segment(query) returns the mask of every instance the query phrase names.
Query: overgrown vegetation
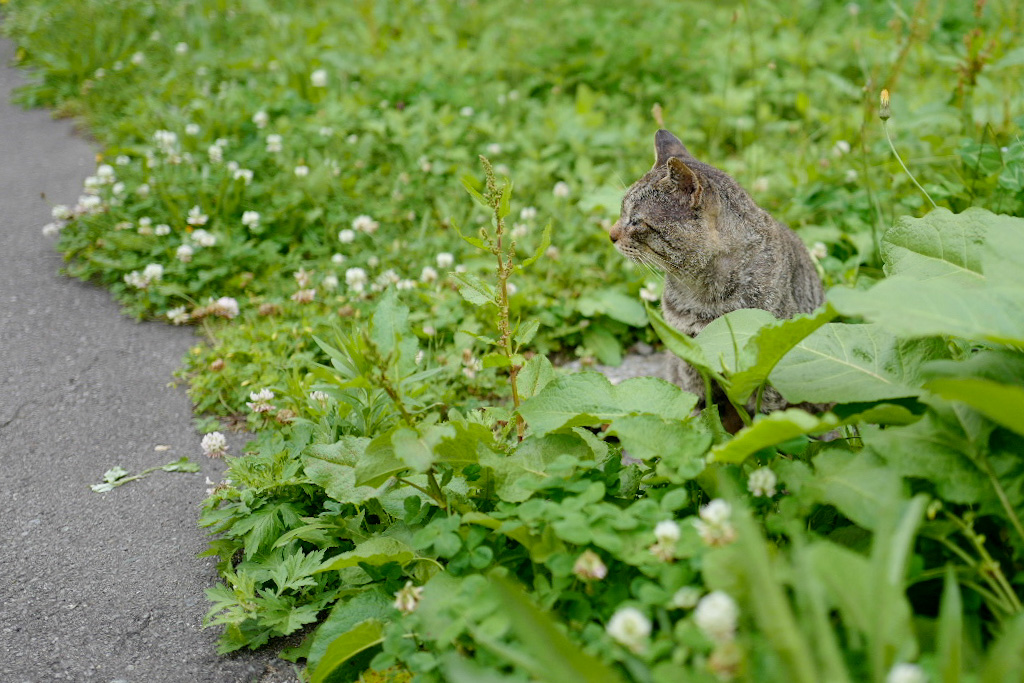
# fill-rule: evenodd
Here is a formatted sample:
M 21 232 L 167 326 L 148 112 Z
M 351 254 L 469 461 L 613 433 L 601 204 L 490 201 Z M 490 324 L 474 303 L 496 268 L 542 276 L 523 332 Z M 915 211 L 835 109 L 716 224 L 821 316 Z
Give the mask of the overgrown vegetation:
M 553 681 L 797 680 L 1003 681 L 1024 679 L 1024 620 L 1021 603 L 1024 494 L 1024 218 L 1021 9 L 1016 2 L 686 3 L 345 2 L 181 2 L 10 0 L 5 25 L 34 79 L 21 100 L 82 118 L 106 150 L 78 205 L 54 210 L 70 274 L 104 283 L 133 315 L 200 325 L 208 341 L 189 354 L 183 372 L 199 412 L 243 419 L 259 436 L 203 507 L 224 582 L 211 591 L 210 624 L 223 626 L 222 650 L 264 646 L 272 638 L 311 629 L 289 658 L 306 660 L 310 680 Z M 692 340 L 667 327 L 648 301 L 660 283 L 613 252 L 605 234 L 625 185 L 648 168 L 653 108 L 698 157 L 728 170 L 811 245 L 831 291 L 824 310 L 784 322 L 758 311 L 735 311 Z M 614 386 L 596 373 L 564 374 L 551 363 L 575 356 L 615 363 L 632 343 L 660 340 L 742 405 L 769 380 L 789 401 L 835 405 L 822 415 L 791 409 L 760 417 L 731 437 L 711 409 L 693 417 L 696 398 L 656 378 L 636 378 Z M 892 92 L 891 112 L 878 111 L 881 88 Z M 222 454 L 220 441 L 208 434 L 206 452 Z

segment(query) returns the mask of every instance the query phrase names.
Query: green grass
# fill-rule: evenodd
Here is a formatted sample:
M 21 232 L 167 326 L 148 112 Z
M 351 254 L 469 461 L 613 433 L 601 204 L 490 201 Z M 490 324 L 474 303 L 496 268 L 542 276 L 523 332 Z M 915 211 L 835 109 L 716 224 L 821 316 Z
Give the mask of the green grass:
M 740 678 L 848 671 L 854 680 L 878 680 L 897 662 L 919 660 L 894 634 L 920 645 L 926 671 L 951 660 L 951 636 L 937 645 L 908 616 L 933 624 L 934 603 L 961 604 L 940 580 L 951 561 L 968 605 L 972 662 L 1005 630 L 1010 644 L 1019 602 L 1004 578 L 963 558 L 996 556 L 1015 582 L 1021 544 L 1000 530 L 1018 520 L 1015 466 L 1020 430 L 1009 410 L 978 397 L 977 382 L 1012 381 L 998 394 L 1016 400 L 1015 369 L 991 372 L 1016 330 L 919 323 L 911 293 L 953 306 L 956 294 L 886 278 L 919 234 L 982 234 L 996 223 L 969 213 L 979 232 L 932 217 L 881 239 L 902 218 L 924 216 L 933 206 L 1024 216 L 1024 49 L 1019 32 L 1024 12 L 1014 0 L 986 2 L 635 2 L 395 0 L 330 2 L 198 0 L 156 4 L 130 0 L 8 0 L 4 24 L 31 79 L 18 100 L 81 120 L 103 148 L 103 158 L 79 205 L 54 212 L 68 274 L 106 285 L 131 315 L 199 325 L 204 337 L 180 370 L 199 413 L 244 421 L 260 434 L 250 455 L 232 461 L 234 485 L 215 492 L 204 513 L 225 582 L 211 594 L 225 649 L 255 647 L 333 612 L 297 656 L 359 668 L 399 666 L 425 680 L 479 680 L 459 655 L 471 652 L 484 668 L 544 676 L 575 667 L 648 681 L 670 680 L 681 665 L 699 679 L 735 666 Z M 525 364 L 518 381 L 528 402 L 555 376 L 543 359 L 617 362 L 635 341 L 658 343 L 639 295 L 660 282 L 616 253 L 606 236 L 625 188 L 651 166 L 653 134 L 663 121 L 696 156 L 731 173 L 814 250 L 827 285 L 854 285 L 840 311 L 880 323 L 870 331 L 835 322 L 825 329 L 894 359 L 878 366 L 911 393 L 854 399 L 850 386 L 781 369 L 839 403 L 836 418 L 774 417 L 745 440 L 729 441 L 712 420 L 650 410 L 666 391 L 641 384 L 617 394 L 588 380 L 561 379 L 570 420 L 541 436 L 536 425 L 555 419 L 531 403 L 534 424 L 522 444 L 513 433 L 507 360 Z M 515 183 L 504 239 L 514 238 L 517 261 L 540 252 L 537 263 L 510 276 L 509 321 L 539 324 L 523 356 L 487 354 L 503 323 L 494 308 L 459 293 L 471 282 L 496 282 L 494 255 L 463 240 L 494 229 L 492 215 L 462 188 L 484 191 L 479 155 Z M 749 505 L 765 525 L 751 525 L 737 548 L 708 549 L 685 530 L 674 564 L 655 563 L 645 554 L 658 521 L 695 518 L 702 501 L 729 496 L 742 520 Z M 743 604 L 739 650 L 710 641 L 686 611 L 664 605 L 684 585 L 728 591 Z M 926 441 L 936 433 L 959 444 L 948 462 L 974 466 L 971 495 L 916 460 L 880 462 L 906 438 Z M 517 575 L 585 650 L 561 660 L 529 633 L 558 629 L 487 573 L 494 568 Z M 837 594 L 822 567 L 853 552 L 850 600 L 897 602 L 882 635 Z M 650 649 L 640 652 L 607 635 L 604 626 L 622 605 L 638 606 L 656 621 Z M 863 451 L 809 444 L 801 435 L 840 424 L 887 423 L 862 429 Z M 778 470 L 789 492 L 771 503 L 734 492 L 761 465 Z M 583 548 L 600 550 L 620 583 L 579 583 L 571 569 Z M 876 523 L 872 498 L 844 498 L 836 482 L 846 477 L 891 494 L 893 524 Z M 917 528 L 909 493 L 923 491 L 944 502 L 951 519 Z M 924 392 L 928 363 L 951 362 L 972 386 L 942 384 L 945 400 Z M 399 618 L 389 604 L 408 579 L 425 586 L 424 610 Z M 771 367 L 741 367 L 704 369 L 724 382 L 741 372 L 762 382 Z M 571 402 L 582 387 L 604 393 L 604 414 Z M 885 574 L 925 586 L 912 596 L 875 580 Z M 253 412 L 251 393 L 272 389 L 275 412 Z M 881 89 L 891 92 L 890 142 L 878 116 Z M 1013 301 L 979 289 L 978 315 Z M 317 571 L 345 552 L 363 560 L 342 570 Z M 777 573 L 765 569 L 762 531 L 782 564 Z M 936 627 L 952 629 L 959 612 L 950 607 Z M 621 464 L 621 445 L 647 464 Z M 737 465 L 703 465 L 723 452 Z M 889 557 L 916 552 L 909 569 Z M 579 425 L 611 425 L 598 438 Z

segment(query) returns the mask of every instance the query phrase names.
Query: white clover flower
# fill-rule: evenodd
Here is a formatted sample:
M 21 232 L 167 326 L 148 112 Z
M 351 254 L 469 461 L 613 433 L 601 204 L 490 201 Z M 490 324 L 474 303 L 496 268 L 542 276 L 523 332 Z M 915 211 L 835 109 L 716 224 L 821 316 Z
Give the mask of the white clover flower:
M 199 246 L 206 247 L 211 247 L 215 245 L 217 240 L 216 236 L 203 229 L 197 229 L 192 232 L 191 237 Z
M 400 279 L 395 285 L 398 290 L 402 291 L 415 289 L 417 285 L 417 281 L 410 279 Z
M 111 189 L 112 194 L 119 197 L 125 193 L 126 188 L 125 183 L 119 181 L 119 182 L 114 183 Z
M 323 126 L 319 128 L 319 134 L 324 137 L 332 137 L 334 133 L 334 129 L 329 126 Z
M 204 436 L 201 442 L 202 449 L 205 455 L 212 458 L 218 458 L 225 455 L 228 447 L 227 441 L 224 435 L 218 431 L 214 431 Z
M 333 274 L 328 274 L 321 280 L 321 285 L 325 290 L 329 291 L 333 291 L 337 289 L 339 285 L 339 281 L 337 276 Z
M 75 209 L 75 213 L 96 213 L 103 209 L 102 201 L 98 196 L 92 195 L 84 195 L 79 198 L 78 203 Z
M 360 293 L 364 291 L 366 284 L 368 280 L 366 272 L 363 268 L 355 267 L 346 270 L 345 277 L 347 286 L 354 291 Z
M 603 580 L 607 575 L 607 567 L 603 562 L 598 554 L 591 550 L 587 549 L 576 560 L 573 567 L 573 573 L 578 577 L 584 580 Z
M 370 234 L 374 233 L 379 227 L 379 223 L 366 215 L 359 215 L 352 222 L 352 228 L 358 231 L 361 231 Z
M 520 219 L 526 221 L 530 221 L 534 220 L 537 216 L 537 210 L 534 206 L 529 206 L 523 208 L 520 213 Z
M 209 146 L 207 151 L 208 157 L 211 163 L 221 163 L 223 160 L 223 147 L 218 144 L 214 144 Z
M 310 170 L 307 165 L 302 164 L 295 167 L 294 172 L 297 177 L 305 177 L 309 175 Z
M 425 357 L 425 352 L 423 349 L 419 349 L 416 354 L 414 358 L 414 364 L 417 366 L 421 365 Z
M 134 225 L 129 221 L 120 221 L 114 225 L 114 230 L 119 231 L 130 230 Z
M 421 156 L 418 161 L 418 164 L 421 171 L 425 173 L 429 173 L 432 169 L 432 164 L 429 159 L 425 156 Z
M 518 287 L 514 283 L 508 282 L 506 284 L 506 292 L 509 297 L 514 296 L 518 291 Z
M 555 197 L 560 198 L 565 198 L 569 197 L 570 193 L 570 187 L 566 182 L 562 181 L 558 181 L 553 188 L 553 193 Z
M 133 64 L 137 66 L 143 64 L 145 60 L 145 56 L 143 52 L 137 51 L 131 56 L 130 60 Z
M 663 520 L 657 524 L 654 530 L 654 534 L 657 542 L 662 543 L 677 543 L 681 536 L 681 531 L 678 523 L 673 520 Z
M 51 214 L 54 219 L 61 220 L 68 220 L 73 217 L 73 213 L 70 208 L 65 205 L 56 205 L 51 209 Z
M 281 152 L 283 148 L 282 141 L 283 139 L 281 135 L 277 134 L 269 134 L 266 138 L 266 151 L 270 153 L 276 153 Z
M 104 164 L 97 167 L 96 176 L 99 180 L 99 182 L 108 184 L 113 182 L 116 176 L 114 168 L 108 164 Z
M 475 113 L 474 107 L 469 106 L 465 106 L 460 109 L 460 114 L 464 117 L 472 117 Z
M 187 223 L 194 226 L 200 226 L 205 225 L 208 221 L 208 216 L 202 212 L 201 208 L 197 204 L 189 210 L 187 218 Z
M 317 390 L 310 392 L 309 397 L 312 400 L 322 405 L 325 405 L 329 401 L 330 397 L 326 392 L 320 390 Z
M 63 223 L 59 222 L 51 222 L 43 226 L 42 230 L 42 234 L 46 237 L 53 237 L 58 235 L 63 227 Z
M 359 139 L 358 135 L 354 134 L 349 134 L 351 135 L 347 136 L 346 141 L 349 144 L 353 144 L 357 143 Z
M 726 593 L 722 591 L 715 591 L 700 599 L 694 612 L 693 617 L 696 624 L 708 637 L 717 642 L 730 641 L 734 639 L 739 615 L 739 610 L 734 600 Z
M 849 183 L 855 183 L 858 179 L 858 172 L 853 169 L 848 169 L 844 175 L 844 182 Z
M 132 271 L 123 277 L 124 282 L 130 286 L 139 289 L 144 289 L 149 286 L 149 281 L 137 271 Z
M 860 5 L 855 2 L 851 2 L 846 5 L 847 12 L 850 16 L 854 17 L 858 16 L 861 10 Z
M 300 288 L 308 288 L 312 281 L 312 273 L 302 268 L 292 274 Z
M 851 147 L 850 143 L 845 140 L 839 140 L 834 144 L 832 151 L 835 156 L 841 156 L 847 154 L 851 151 Z
M 181 325 L 188 321 L 190 317 L 185 306 L 178 306 L 180 307 L 173 308 L 167 311 L 166 315 L 172 324 L 177 325 Z
M 102 182 L 98 176 L 87 176 L 83 182 L 83 188 L 86 193 L 92 195 L 98 194 L 101 183 Z
M 171 227 L 167 224 L 162 223 L 154 226 L 154 234 L 158 236 L 165 236 L 171 233 Z
M 301 304 L 310 303 L 315 300 L 317 290 L 314 288 L 309 288 L 305 289 L 301 289 L 295 292 L 290 298 L 291 300 Z
M 778 480 L 776 474 L 769 468 L 763 467 L 756 470 L 749 475 L 747 486 L 749 491 L 756 497 L 764 496 L 769 498 L 775 495 L 776 490 L 775 488 Z
M 269 116 L 266 111 L 261 110 L 261 111 L 256 112 L 252 118 L 253 123 L 260 129 L 265 128 L 269 123 Z
M 652 629 L 651 621 L 638 609 L 633 607 L 627 607 L 617 610 L 610 620 L 606 628 L 608 634 L 615 640 L 635 652 L 642 652 L 645 648 Z
M 701 590 L 693 586 L 684 586 L 676 591 L 670 601 L 670 607 L 681 609 L 691 609 L 697 605 L 701 596 Z
M 176 251 L 176 258 L 183 263 L 188 263 L 192 260 L 194 253 L 193 247 L 187 244 L 181 244 Z
M 153 136 L 155 144 L 165 153 L 170 154 L 175 148 L 177 144 L 177 135 L 171 131 L 163 130 L 157 130 Z
M 119 166 L 123 166 L 127 165 L 131 163 L 131 159 L 129 156 L 121 154 L 123 155 L 118 155 L 115 159 L 115 163 Z
M 388 269 L 377 277 L 377 281 L 382 285 L 395 284 L 399 282 L 401 278 L 397 272 L 393 269 Z
M 233 174 L 233 179 L 238 180 L 240 179 L 243 180 L 245 185 L 251 184 L 254 174 L 252 170 L 246 169 L 236 169 Z
M 180 42 L 176 44 L 175 49 L 176 54 L 183 55 L 187 53 L 190 47 L 184 42 Z
M 514 223 L 511 232 L 512 238 L 521 238 L 528 233 L 528 225 L 521 223 Z
M 422 596 L 423 588 L 415 586 L 412 581 L 407 581 L 404 587 L 395 593 L 396 599 L 394 605 L 396 609 L 403 613 L 407 614 L 413 611 L 417 606 Z
M 101 67 L 95 70 L 94 75 L 95 80 L 101 80 L 105 77 L 106 73 L 105 69 Z
M 694 525 L 703 542 L 710 546 L 720 546 L 727 545 L 736 539 L 736 532 L 731 522 L 731 506 L 723 499 L 714 499 L 699 511 L 700 519 L 694 521 Z
M 237 317 L 240 311 L 237 301 L 231 297 L 221 297 L 213 302 L 212 298 L 208 308 L 212 314 L 231 319 Z
M 438 277 L 437 271 L 433 268 L 429 266 L 425 266 L 422 270 L 420 276 L 420 280 L 425 283 L 430 283 L 436 281 Z
M 379 266 L 380 260 L 378 256 L 372 255 L 367 259 L 367 263 L 371 268 L 375 268 Z
M 338 253 L 334 253 L 331 258 L 332 263 L 339 265 L 343 264 L 346 260 L 345 255 Z
M 328 76 L 326 69 L 317 69 L 311 73 L 310 80 L 313 87 L 322 88 L 327 86 Z
M 246 228 L 253 229 L 259 226 L 261 216 L 259 212 L 249 210 L 244 212 L 241 218 L 241 222 Z
M 556 261 L 560 259 L 560 250 L 555 246 L 553 245 L 548 247 L 545 251 L 545 257 Z
M 141 197 L 146 198 L 150 193 L 150 186 L 146 183 L 141 183 L 136 189 L 136 193 Z
M 442 252 L 436 255 L 436 261 L 438 268 L 443 269 L 451 268 L 454 264 L 454 256 L 450 253 L 446 252 Z
M 766 177 L 762 176 L 755 179 L 752 184 L 752 188 L 754 192 L 762 194 L 768 192 L 770 185 L 770 180 Z
M 927 683 L 927 676 L 921 667 L 915 664 L 907 663 L 896 663 L 888 673 L 885 680 L 886 683 Z
M 645 301 L 652 302 L 656 302 L 659 297 L 657 290 L 657 284 L 648 282 L 640 291 L 640 297 Z
M 828 256 L 828 250 L 826 245 L 821 242 L 815 242 L 812 246 L 809 251 L 812 257 L 820 261 Z
M 269 389 L 265 388 L 257 392 L 250 392 L 250 397 L 251 401 L 246 403 L 250 410 L 256 413 L 263 413 L 275 410 L 275 407 L 268 402 L 275 398 L 274 392 Z
M 354 241 L 355 237 L 355 231 L 351 229 L 346 229 L 339 230 L 338 237 L 339 241 L 343 243 L 350 243 Z
M 152 282 L 161 280 L 163 273 L 163 266 L 155 263 L 151 263 L 144 268 L 142 275 L 147 281 Z
M 151 235 L 155 232 L 149 223 L 143 223 L 140 219 L 140 222 L 137 231 L 140 235 Z
M 195 123 L 188 123 L 185 128 L 185 133 L 190 136 L 195 136 L 199 134 L 200 130 L 200 126 Z
M 493 156 L 499 155 L 502 151 L 501 145 L 497 143 L 492 143 L 486 146 L 487 153 Z

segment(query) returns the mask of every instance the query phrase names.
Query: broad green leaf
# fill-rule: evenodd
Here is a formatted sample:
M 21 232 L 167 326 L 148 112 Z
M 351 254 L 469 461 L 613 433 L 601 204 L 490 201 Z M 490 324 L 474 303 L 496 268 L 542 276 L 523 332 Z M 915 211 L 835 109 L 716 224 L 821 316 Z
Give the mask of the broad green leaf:
M 836 428 L 840 423 L 839 419 L 830 413 L 818 416 L 794 408 L 757 417 L 752 425 L 742 429 L 729 441 L 719 444 L 712 448 L 709 458 L 712 462 L 741 463 L 750 455 L 762 449 L 779 444 L 801 435 L 824 433 Z
M 481 458 L 480 464 L 493 470 L 496 493 L 501 500 L 508 502 L 521 502 L 527 500 L 533 493 L 539 484 L 549 477 L 548 468 L 559 459 L 580 463 L 593 461 L 592 450 L 577 434 L 548 434 L 544 436 L 529 436 L 520 443 L 514 452 L 508 455 L 488 454 Z
M 555 430 L 573 427 L 604 424 L 619 417 L 644 413 L 658 415 L 666 419 L 683 420 L 688 418 L 696 403 L 696 397 L 661 379 L 646 377 L 628 379 L 617 385 L 612 385 L 605 376 L 595 372 L 584 372 L 559 377 L 550 382 L 538 394 L 520 404 L 519 412 L 536 435 L 542 435 Z
M 924 388 L 944 398 L 965 403 L 995 422 L 1024 436 L 1024 390 L 1021 386 L 1004 384 L 985 379 L 969 377 L 950 378 L 935 379 L 925 383 Z
M 932 345 L 898 341 L 892 334 L 877 325 L 857 325 L 831 323 L 823 326 L 799 343 L 778 362 L 770 377 L 772 383 L 790 403 L 810 402 L 815 403 L 876 401 L 920 395 L 918 372 L 920 363 L 940 356 L 932 355 Z
M 684 360 L 699 371 L 708 372 L 717 375 L 717 372 L 709 362 L 701 346 L 691 337 L 682 333 L 667 323 L 656 308 L 648 305 L 646 309 L 650 321 L 655 331 L 668 350 Z
M 379 584 L 358 592 L 349 598 L 338 600 L 325 620 L 317 629 L 310 647 L 307 663 L 310 672 L 316 671 L 322 658 L 326 653 L 329 645 L 361 623 L 371 620 L 388 621 L 396 615 L 394 604 L 394 596 L 388 593 Z
M 602 314 L 619 321 L 635 327 L 644 327 L 649 323 L 643 304 L 636 298 L 618 289 L 603 289 L 588 294 L 580 298 L 576 303 L 578 309 L 583 316 L 592 317 L 597 314 Z
M 520 346 L 527 344 L 535 337 L 540 325 L 539 320 L 533 319 L 525 322 L 521 322 L 513 337 L 513 341 Z
M 550 361 L 543 354 L 538 354 L 526 362 L 517 376 L 517 385 L 520 398 L 524 400 L 533 397 L 543 389 L 549 382 L 555 378 L 555 371 Z
M 667 420 L 657 415 L 641 414 L 618 417 L 614 420 L 607 433 L 618 437 L 629 456 L 646 461 L 658 458 L 676 478 L 693 479 L 706 467 L 704 458 L 711 441 L 711 436 L 694 421 Z
M 378 435 L 366 446 L 363 457 L 358 460 L 355 471 L 356 476 L 355 485 L 377 487 L 383 483 L 389 478 L 407 469 L 408 465 L 396 456 L 392 438 L 399 426 Z
M 599 324 L 592 324 L 583 331 L 583 341 L 586 348 L 594 353 L 600 363 L 611 366 L 618 366 L 622 361 L 622 346 L 618 339 L 607 328 Z
M 758 309 L 741 309 L 726 314 L 710 322 L 695 338 L 696 343 L 703 349 L 704 356 L 717 372 L 729 375 L 736 371 L 738 364 L 742 369 L 746 364 L 746 358 L 743 349 L 755 334 L 764 327 L 777 320 L 770 312 Z
M 399 304 L 397 300 L 397 291 L 393 288 L 389 288 L 377 304 L 373 314 L 370 336 L 374 343 L 382 354 L 386 355 L 392 352 L 398 343 L 400 335 L 408 330 L 408 307 Z
M 200 472 L 200 464 L 190 461 L 187 456 L 184 456 L 178 460 L 162 466 L 158 469 L 169 472 Z
M 502 353 L 492 352 L 484 355 L 481 359 L 483 368 L 500 367 L 509 367 L 511 363 L 510 359 Z
M 829 292 L 829 301 L 843 314 L 863 317 L 900 336 L 917 337 L 946 335 L 962 337 L 966 339 L 1018 346 L 1024 345 L 1024 291 L 1019 288 L 991 286 L 971 288 L 952 280 L 917 281 L 904 278 L 887 278 L 867 291 L 835 288 Z
M 492 209 L 486 198 L 475 188 L 479 183 L 478 179 L 471 175 L 467 174 L 460 178 L 462 185 L 478 204 L 487 209 Z
M 318 665 L 311 675 L 310 683 L 323 683 L 337 668 L 356 655 L 383 642 L 384 638 L 384 623 L 376 619 L 368 619 L 355 626 L 350 630 L 334 639 L 328 646 Z
M 478 277 L 469 273 L 454 273 L 450 276 L 456 281 L 460 293 L 467 302 L 478 306 L 491 305 L 495 305 L 495 292 L 493 286 L 480 280 Z
M 921 218 L 903 217 L 883 235 L 881 249 L 887 276 L 926 281 L 941 279 L 968 286 L 980 284 L 983 280 L 981 262 L 981 251 L 991 214 L 981 209 L 973 208 L 957 215 L 945 209 L 936 209 Z
M 430 469 L 435 460 L 435 449 L 442 439 L 455 437 L 455 428 L 446 424 L 435 424 L 422 429 L 414 429 L 402 427 L 395 430 L 392 436 L 395 457 L 401 462 L 414 471 L 422 473 Z
M 991 287 L 1010 286 L 1021 289 L 1017 295 L 1017 299 L 1024 298 L 1024 273 L 1021 265 L 1024 261 L 1024 218 L 1001 215 L 990 215 L 986 223 L 988 228 L 982 254 L 982 266 L 985 276 Z M 1024 168 L 1023 163 L 1018 168 Z
M 393 537 L 375 536 L 357 545 L 355 549 L 340 554 L 326 561 L 315 573 L 338 570 L 363 564 L 377 566 L 393 562 L 403 566 L 416 559 L 416 555 L 411 547 L 405 543 Z
M 783 357 L 799 343 L 836 316 L 835 310 L 827 305 L 814 313 L 796 316 L 792 319 L 777 321 L 764 326 L 749 339 L 741 354 L 742 362 L 728 379 L 727 394 L 739 404 L 745 403 L 755 389 L 766 382 L 770 374 Z
M 307 447 L 303 456 L 303 466 L 307 477 L 314 483 L 322 487 L 329 497 L 342 502 L 359 504 L 379 494 L 381 489 L 369 486 L 357 486 L 355 465 L 361 460 L 371 439 L 360 437 L 344 436 L 334 444 L 318 444 Z

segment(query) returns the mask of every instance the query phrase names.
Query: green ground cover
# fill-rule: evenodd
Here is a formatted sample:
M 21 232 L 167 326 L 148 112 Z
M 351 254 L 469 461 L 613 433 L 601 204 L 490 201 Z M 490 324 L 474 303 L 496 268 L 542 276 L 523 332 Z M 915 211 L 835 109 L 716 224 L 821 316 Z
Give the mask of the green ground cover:
M 286 652 L 312 680 L 524 681 L 529 680 L 1019 680 L 1024 670 L 1020 585 L 1024 542 L 1024 280 L 1019 273 L 1024 216 L 1024 49 L 1019 32 L 1024 10 L 1017 2 L 547 2 L 408 0 L 322 3 L 197 0 L 157 4 L 126 0 L 9 0 L 4 24 L 32 78 L 20 99 L 80 119 L 105 150 L 77 205 L 55 208 L 52 226 L 71 275 L 105 284 L 132 315 L 200 326 L 207 341 L 188 354 L 182 371 L 213 454 L 223 421 L 243 422 L 259 435 L 202 511 L 224 582 L 209 594 L 225 652 L 304 631 L 302 644 Z M 745 310 L 718 321 L 694 341 L 674 333 L 647 304 L 660 287 L 658 275 L 629 265 L 606 239 L 624 188 L 651 164 L 650 144 L 660 118 L 699 157 L 731 173 L 810 246 L 830 290 L 828 308 L 785 323 Z M 769 379 L 791 402 L 836 403 L 821 416 L 794 409 L 758 418 L 733 438 L 711 412 L 692 418 L 695 398 L 647 377 L 612 386 L 597 374 L 564 374 L 551 364 L 576 357 L 615 364 L 635 342 L 661 343 L 688 359 L 740 406 Z M 878 118 L 881 88 L 892 93 L 890 121 Z M 826 444 L 807 437 L 837 430 L 846 437 Z

